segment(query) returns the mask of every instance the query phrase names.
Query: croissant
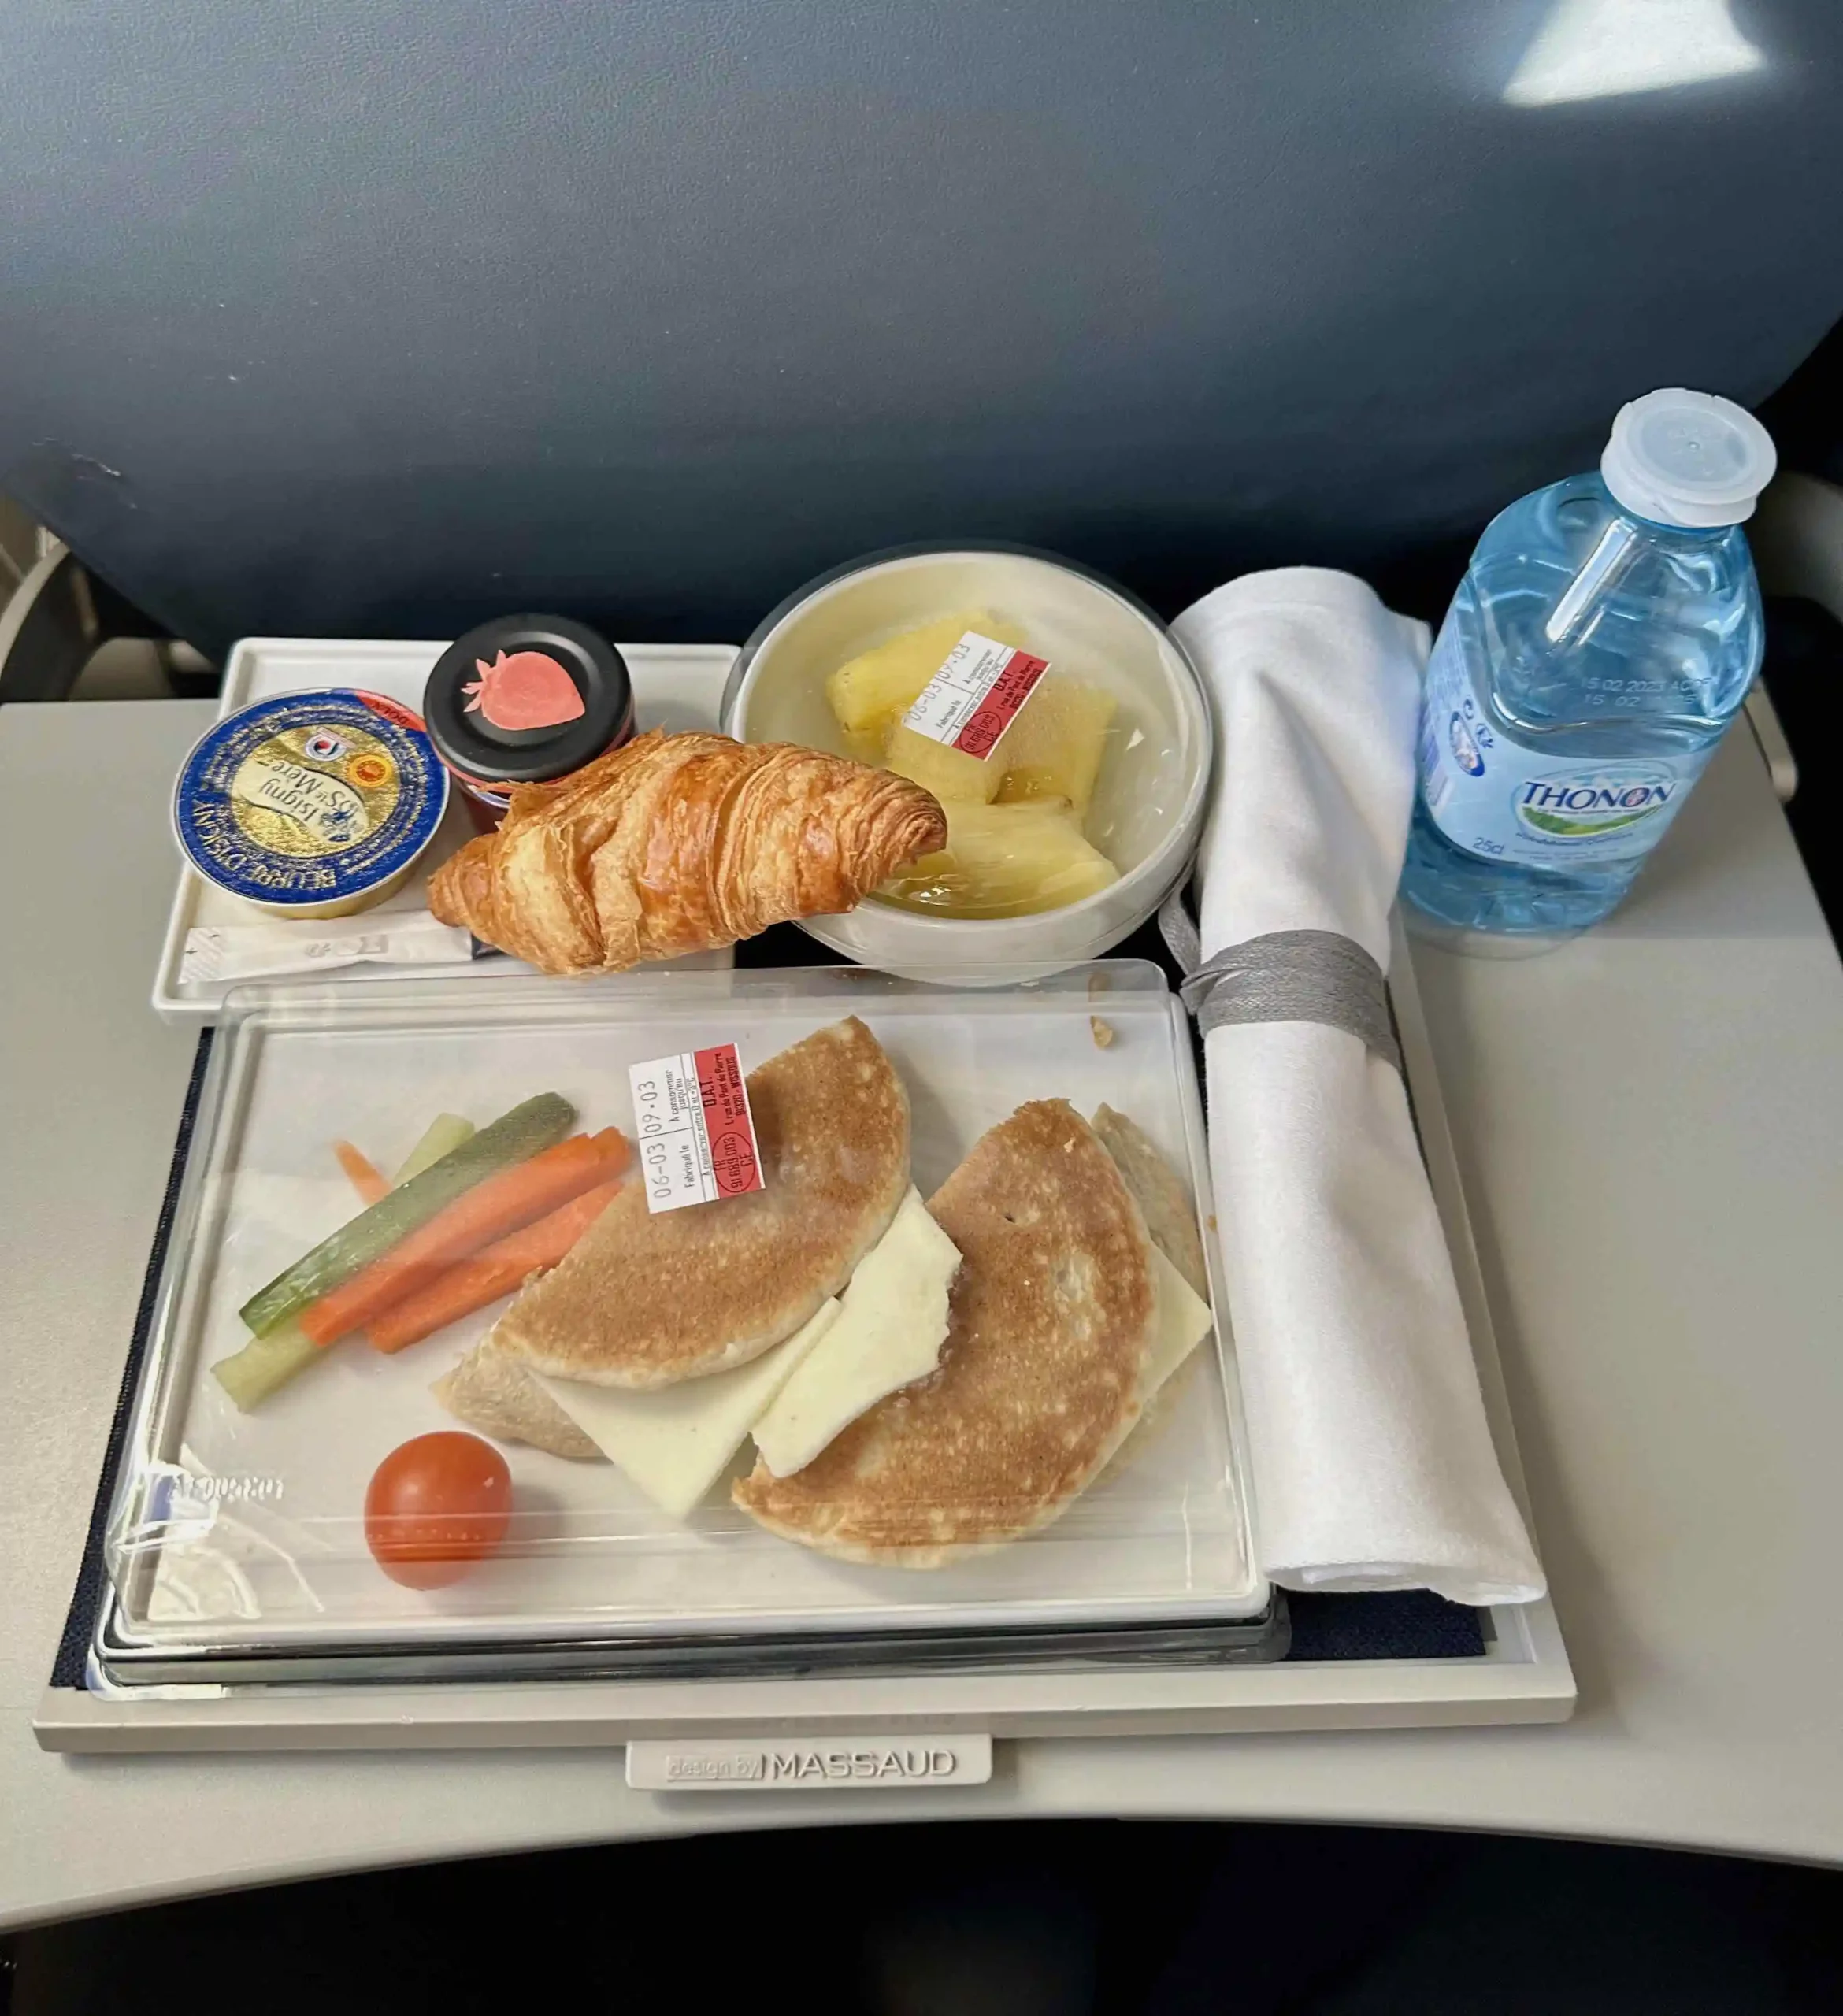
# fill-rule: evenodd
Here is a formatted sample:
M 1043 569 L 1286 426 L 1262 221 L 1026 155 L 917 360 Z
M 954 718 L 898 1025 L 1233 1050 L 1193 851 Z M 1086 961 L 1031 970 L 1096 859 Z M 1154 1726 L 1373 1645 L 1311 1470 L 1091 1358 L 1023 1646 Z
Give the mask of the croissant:
M 640 962 L 727 946 L 782 921 L 849 910 L 899 866 L 945 845 L 945 816 L 930 793 L 897 776 L 810 749 L 786 744 L 742 744 L 714 733 L 645 734 L 556 783 L 517 788 L 499 831 L 470 842 L 432 876 L 428 904 L 434 915 L 551 973 L 618 971 Z

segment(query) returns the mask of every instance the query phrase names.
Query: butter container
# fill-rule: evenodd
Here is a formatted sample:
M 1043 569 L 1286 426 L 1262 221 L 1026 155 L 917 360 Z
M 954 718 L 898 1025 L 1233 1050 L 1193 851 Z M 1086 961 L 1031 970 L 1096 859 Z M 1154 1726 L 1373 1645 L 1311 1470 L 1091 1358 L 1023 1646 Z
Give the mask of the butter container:
M 389 698 L 355 689 L 334 688 L 264 699 L 212 725 L 187 757 L 175 786 L 173 830 L 187 862 L 206 880 L 269 914 L 302 919 L 337 918 L 379 903 L 402 884 L 437 831 L 448 802 L 449 779 L 417 713 Z

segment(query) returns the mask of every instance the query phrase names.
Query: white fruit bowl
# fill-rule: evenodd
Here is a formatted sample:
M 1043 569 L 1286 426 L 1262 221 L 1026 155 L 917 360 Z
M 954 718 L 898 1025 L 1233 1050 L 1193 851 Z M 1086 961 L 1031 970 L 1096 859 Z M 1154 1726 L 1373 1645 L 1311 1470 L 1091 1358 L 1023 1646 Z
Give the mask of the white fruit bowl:
M 967 985 L 1040 977 L 1103 954 L 1146 921 L 1191 864 L 1206 810 L 1214 756 L 1207 698 L 1193 667 L 1157 619 L 1116 587 L 1060 561 L 1012 548 L 908 549 L 853 563 L 807 586 L 772 612 L 744 647 L 726 685 L 721 716 L 725 732 L 744 742 L 787 741 L 848 754 L 825 693 L 829 673 L 864 650 L 959 610 L 985 607 L 1021 626 L 1029 650 L 1049 660 L 1052 672 L 1112 691 L 1119 704 L 1114 733 L 1100 773 L 1085 832 L 1120 870 L 1118 882 L 1062 909 L 998 920 L 932 917 L 872 898 L 850 914 L 805 919 L 809 934 L 853 960 L 910 978 Z

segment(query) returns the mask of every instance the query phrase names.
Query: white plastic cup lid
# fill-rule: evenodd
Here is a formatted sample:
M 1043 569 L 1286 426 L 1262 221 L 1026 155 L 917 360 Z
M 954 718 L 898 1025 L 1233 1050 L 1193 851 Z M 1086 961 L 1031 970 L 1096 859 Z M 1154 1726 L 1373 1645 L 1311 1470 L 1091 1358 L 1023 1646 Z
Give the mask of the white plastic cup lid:
M 1649 521 L 1688 528 L 1712 528 L 1741 523 L 1752 514 L 1758 496 L 1771 480 L 1778 465 L 1775 447 L 1766 428 L 1745 409 L 1722 397 L 1681 388 L 1656 391 L 1625 406 L 1616 417 L 1601 463 L 1602 476 L 1614 498 L 1626 510 Z

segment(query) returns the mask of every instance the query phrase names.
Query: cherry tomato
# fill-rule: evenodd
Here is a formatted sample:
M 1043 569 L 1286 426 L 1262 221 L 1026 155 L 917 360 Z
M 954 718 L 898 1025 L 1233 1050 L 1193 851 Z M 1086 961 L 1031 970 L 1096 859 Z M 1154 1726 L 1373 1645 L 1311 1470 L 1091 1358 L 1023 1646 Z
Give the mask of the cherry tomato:
M 365 1504 L 365 1537 L 370 1550 L 386 1576 L 408 1587 L 429 1590 L 455 1581 L 498 1550 L 508 1529 L 512 1494 L 510 1470 L 502 1456 L 487 1442 L 471 1434 L 446 1430 L 425 1434 L 399 1446 L 380 1464 L 368 1487 Z

